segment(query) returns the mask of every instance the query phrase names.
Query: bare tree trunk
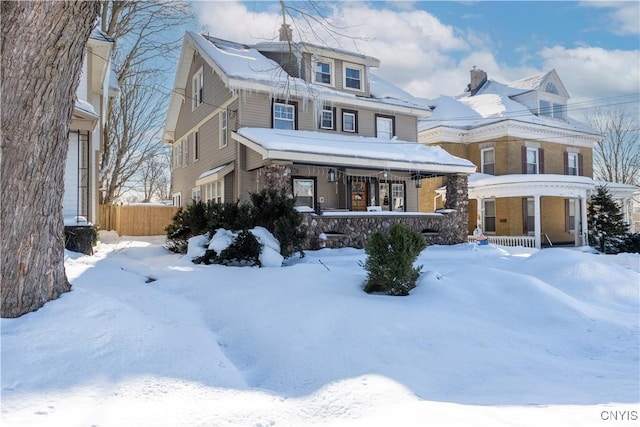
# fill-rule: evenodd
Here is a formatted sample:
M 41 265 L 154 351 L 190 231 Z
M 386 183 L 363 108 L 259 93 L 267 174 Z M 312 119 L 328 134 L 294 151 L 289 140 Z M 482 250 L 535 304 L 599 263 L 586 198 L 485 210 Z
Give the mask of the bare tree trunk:
M 99 2 L 16 2 L 2 1 L 1 6 L 1 148 L 0 186 L 1 190 L 0 223 L 2 236 L 1 271 L 1 317 L 16 317 L 39 308 L 47 302 L 70 290 L 64 267 L 64 236 L 62 214 L 65 162 L 68 145 L 68 134 L 87 41 L 99 9 Z

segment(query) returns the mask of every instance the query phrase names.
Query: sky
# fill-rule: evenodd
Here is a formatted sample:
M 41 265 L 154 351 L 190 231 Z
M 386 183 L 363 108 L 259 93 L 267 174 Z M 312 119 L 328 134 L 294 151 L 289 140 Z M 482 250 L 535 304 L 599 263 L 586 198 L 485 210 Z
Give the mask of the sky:
M 192 237 L 188 255 L 172 254 L 162 247 L 164 236 L 130 238 L 101 230 L 99 243 L 91 257 L 65 250 L 65 268 L 73 289 L 35 312 L 13 319 L 0 319 L 2 373 L 0 377 L 3 426 L 201 426 L 354 427 L 387 426 L 508 427 L 571 426 L 637 426 L 640 370 L 638 363 L 640 254 L 597 255 L 578 249 L 481 246 L 469 243 L 448 246 L 432 245 L 422 251 L 415 263 L 423 271 L 408 297 L 395 297 L 364 293 L 366 251 L 350 248 L 314 250 L 262 268 L 193 264 L 190 258 L 203 253 L 208 237 Z M 264 229 L 260 234 L 271 248 L 277 241 Z
M 618 104 L 637 106 L 640 89 L 640 3 L 635 1 L 608 2 L 506 1 L 359 1 L 316 2 L 325 19 L 321 20 L 330 31 L 324 31 L 316 20 L 293 19 L 294 39 L 355 51 L 381 59 L 381 66 L 376 73 L 418 97 L 435 98 L 441 95 L 456 95 L 461 93 L 469 80 L 469 72 L 474 66 L 486 71 L 490 79 L 508 82 L 553 69 L 557 71 L 571 96 L 570 102 L 599 106 Z M 279 3 L 268 1 L 193 1 L 199 28 L 194 29 L 221 38 L 249 44 L 274 39 L 282 20 Z M 312 13 L 309 2 L 287 2 L 288 6 Z

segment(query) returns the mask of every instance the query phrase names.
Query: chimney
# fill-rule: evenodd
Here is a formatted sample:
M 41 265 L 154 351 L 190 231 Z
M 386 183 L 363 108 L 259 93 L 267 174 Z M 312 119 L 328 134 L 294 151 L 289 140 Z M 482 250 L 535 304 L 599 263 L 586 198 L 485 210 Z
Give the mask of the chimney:
M 279 31 L 279 41 L 283 41 L 290 42 L 292 41 L 292 30 L 289 24 L 283 23 L 280 28 Z
M 470 92 L 473 97 L 477 92 L 483 85 L 487 80 L 487 74 L 482 69 L 478 69 L 474 66 L 470 73 L 470 83 L 468 87 L 468 91 Z

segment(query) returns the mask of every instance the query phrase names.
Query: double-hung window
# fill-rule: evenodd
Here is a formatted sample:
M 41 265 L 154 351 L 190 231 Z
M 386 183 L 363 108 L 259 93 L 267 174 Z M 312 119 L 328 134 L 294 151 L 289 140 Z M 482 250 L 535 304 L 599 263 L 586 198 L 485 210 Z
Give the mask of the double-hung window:
M 210 182 L 205 185 L 205 192 L 204 196 L 207 201 L 211 201 L 215 203 L 224 203 L 223 188 L 223 180 L 218 180 L 216 181 Z
M 193 135 L 193 158 L 194 162 L 199 160 L 200 152 L 200 148 L 199 131 L 195 131 Z
M 342 110 L 342 130 L 345 132 L 356 133 L 358 132 L 357 119 L 357 111 L 349 110 Z
M 579 154 L 577 153 L 567 153 L 567 174 L 570 175 L 578 176 L 580 172 L 579 169 Z
M 495 152 L 494 148 L 481 149 L 481 172 L 485 174 L 489 174 L 494 175 L 495 173 Z
M 326 61 L 319 61 L 315 63 L 315 83 L 318 83 L 326 85 L 332 85 L 332 67 L 330 62 Z
M 201 68 L 192 78 L 192 110 L 202 104 L 203 100 L 203 86 L 204 82 L 203 77 L 203 69 Z
M 220 132 L 219 147 L 222 148 L 226 147 L 228 143 L 228 117 L 227 110 L 222 110 L 219 115 L 219 119 L 220 123 L 219 126 Z
M 280 129 L 284 129 L 295 130 L 295 105 L 276 102 L 275 101 L 273 109 L 273 128 Z
M 496 203 L 494 199 L 487 199 L 483 201 L 483 214 L 484 232 L 492 233 L 496 232 Z
M 344 87 L 347 89 L 351 89 L 361 91 L 363 90 L 363 77 L 364 71 L 363 67 L 358 66 L 354 65 L 344 65 Z
M 523 230 L 524 234 L 528 235 L 532 235 L 534 233 L 535 221 L 535 203 L 533 198 L 524 198 L 523 201 Z
M 201 199 L 201 190 L 199 186 L 198 187 L 194 187 L 192 190 L 192 198 L 193 202 L 199 202 Z
M 326 105 L 321 111 L 320 122 L 320 129 L 326 129 L 335 130 L 335 126 L 334 109 Z
M 394 118 L 389 116 L 376 115 L 376 137 L 384 139 L 392 139 L 394 135 Z
M 526 174 L 539 174 L 539 151 L 537 148 L 533 148 L 527 147 L 526 150 Z
M 315 180 L 312 178 L 293 178 L 293 193 L 296 201 L 295 202 L 295 206 L 305 206 L 309 207 L 313 209 L 315 206 Z

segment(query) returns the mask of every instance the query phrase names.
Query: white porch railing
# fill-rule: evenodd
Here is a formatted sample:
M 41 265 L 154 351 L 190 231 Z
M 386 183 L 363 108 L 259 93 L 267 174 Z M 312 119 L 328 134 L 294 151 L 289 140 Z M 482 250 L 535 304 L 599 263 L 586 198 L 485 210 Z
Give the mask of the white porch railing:
M 526 247 L 535 248 L 535 237 L 531 236 L 488 236 L 489 243 L 498 245 L 507 246 L 521 246 Z M 468 242 L 472 243 L 476 242 L 475 237 L 469 234 L 468 238 Z

